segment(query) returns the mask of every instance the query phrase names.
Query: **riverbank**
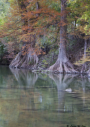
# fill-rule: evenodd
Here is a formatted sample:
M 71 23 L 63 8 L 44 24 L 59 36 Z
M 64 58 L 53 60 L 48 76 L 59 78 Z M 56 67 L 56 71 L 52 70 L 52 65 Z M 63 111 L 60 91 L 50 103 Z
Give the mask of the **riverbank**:
M 88 71 L 90 67 L 90 63 L 88 62 L 85 63 L 86 68 L 81 72 L 82 68 L 84 64 L 83 65 L 83 61 L 79 61 L 82 60 L 84 52 L 84 43 L 81 39 L 81 42 L 78 41 L 76 42 L 70 47 L 70 43 L 68 46 L 67 44 L 67 54 L 68 54 L 67 56 L 69 60 L 74 66 L 74 67 L 77 72 L 74 73 L 88 74 L 87 71 L 87 69 Z M 42 54 L 41 53 L 38 57 L 38 61 L 37 66 L 34 67 L 36 68 L 23 67 L 23 69 L 28 69 L 33 71 L 33 72 L 37 71 L 38 72 L 47 72 L 49 71 L 48 68 L 55 63 L 58 57 L 58 52 L 59 54 L 58 47 L 59 46 L 54 46 L 52 47 L 53 48 L 49 47 L 50 50 L 46 53 L 46 52 Z M 11 57 L 10 54 L 7 54 L 5 53 L 2 58 L 0 62 L 0 65 L 7 65 L 9 66 L 11 62 L 14 58 L 15 57 Z M 60 73 L 55 71 L 54 71 L 53 73 Z M 88 50 L 90 46 L 88 43 Z M 17 54 L 13 55 L 16 56 L 16 55 Z

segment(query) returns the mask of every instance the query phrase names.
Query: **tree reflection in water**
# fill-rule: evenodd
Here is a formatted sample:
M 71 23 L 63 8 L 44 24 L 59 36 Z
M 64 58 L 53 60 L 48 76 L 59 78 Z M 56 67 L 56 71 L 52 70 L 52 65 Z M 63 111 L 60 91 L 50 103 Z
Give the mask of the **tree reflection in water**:
M 66 87 L 67 89 L 69 85 L 73 80 L 73 78 L 77 75 L 72 75 L 74 76 L 67 74 L 66 75 L 60 74 L 56 75 L 55 73 L 55 75 L 49 74 L 49 76 L 55 83 L 57 87 L 58 99 L 58 111 L 62 111 L 63 110 L 64 111 L 65 110 L 64 106 L 64 102 L 63 104 L 64 100 L 65 93 Z
M 25 90 L 23 89 L 27 89 L 24 91 L 24 95 L 21 96 L 21 97 L 20 101 L 21 105 L 25 105 L 26 103 L 27 107 L 26 105 L 24 109 L 27 110 L 32 110 L 30 109 L 35 110 L 34 97 L 34 85 L 38 78 L 38 75 L 36 73 L 32 73 L 28 70 L 20 69 L 16 69 L 10 68 L 11 72 L 13 73 L 15 77 L 18 82 L 19 86 L 19 88 Z M 27 99 L 23 99 L 23 96 L 26 98 Z
M 26 86 L 28 88 L 33 88 L 36 81 L 37 81 L 38 77 L 39 76 L 35 73 L 32 73 L 28 70 L 20 69 L 16 69 L 10 68 L 11 71 L 14 75 L 20 86 L 21 89 L 23 87 L 21 86 Z
M 0 92 L 0 115 L 0 126 L 7 127 L 58 127 L 64 127 L 68 125 L 74 124 L 75 125 L 81 125 L 81 123 L 86 126 L 89 127 L 88 124 L 89 126 L 90 112 L 90 84 L 86 78 L 84 79 L 77 77 L 69 75 L 64 75 L 60 74 L 56 75 L 50 74 L 40 74 L 32 73 L 27 70 L 25 70 L 11 69 L 11 70 L 14 75 L 14 77 L 10 72 L 8 73 L 7 74 L 4 67 L 0 73 L 0 78 L 4 80 L 1 81 L 2 86 Z M 65 90 L 69 88 L 73 89 L 71 93 L 67 93 Z

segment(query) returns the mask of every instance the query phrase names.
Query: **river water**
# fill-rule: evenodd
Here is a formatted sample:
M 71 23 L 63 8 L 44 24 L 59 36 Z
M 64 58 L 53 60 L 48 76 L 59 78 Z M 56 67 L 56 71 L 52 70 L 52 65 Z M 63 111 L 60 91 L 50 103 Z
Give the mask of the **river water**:
M 27 70 L 23 70 L 11 69 L 11 70 L 7 67 L 0 67 L 0 127 L 90 127 L 90 80 L 86 78 L 74 75 L 63 75 L 59 74 L 57 75 L 47 74 L 49 75 L 38 73 L 32 73 Z

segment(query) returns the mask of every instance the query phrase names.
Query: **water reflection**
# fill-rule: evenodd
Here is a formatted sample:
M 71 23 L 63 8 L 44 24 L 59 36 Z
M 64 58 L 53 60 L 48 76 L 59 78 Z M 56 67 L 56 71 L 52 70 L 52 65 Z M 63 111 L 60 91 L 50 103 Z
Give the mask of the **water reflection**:
M 51 80 L 52 78 L 55 83 L 57 87 L 58 99 L 58 109 L 56 110 L 61 111 L 61 110 L 65 111 L 64 102 L 63 104 L 64 100 L 65 92 L 66 88 L 68 88 L 68 85 L 72 82 L 74 77 L 72 77 L 72 76 L 67 74 L 65 75 L 60 74 L 56 75 L 49 74 L 49 78 L 50 76 Z M 69 89 L 70 89 L 70 88 L 69 87 Z
M 25 86 L 28 88 L 33 88 L 36 81 L 37 81 L 38 77 L 39 76 L 35 73 L 31 73 L 30 71 L 22 69 L 20 70 L 21 69 L 16 69 L 10 68 L 11 71 L 15 77 L 18 82 L 20 86 L 21 89 L 24 85 Z
M 23 70 L 11 69 L 11 72 L 8 68 L 2 67 L 0 69 L 0 122 L 0 127 L 52 127 L 65 127 L 68 125 L 83 125 L 87 127 L 89 127 L 90 111 L 90 83 L 88 79 L 75 76 L 67 75 L 56 75 L 48 74 L 50 75 L 44 74 L 40 74 L 32 73 L 26 70 Z M 70 92 L 66 91 L 69 89 L 73 90 Z

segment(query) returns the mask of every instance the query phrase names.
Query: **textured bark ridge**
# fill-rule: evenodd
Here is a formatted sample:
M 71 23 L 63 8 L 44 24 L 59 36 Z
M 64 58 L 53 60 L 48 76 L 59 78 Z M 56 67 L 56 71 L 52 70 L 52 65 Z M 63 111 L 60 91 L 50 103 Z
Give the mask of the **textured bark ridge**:
M 29 48 L 27 52 L 26 47 L 22 50 L 24 51 L 19 52 L 15 58 L 16 59 L 12 60 L 11 64 L 9 66 L 13 68 L 22 68 L 35 69 L 38 62 L 38 58 L 36 54 L 33 49 L 34 48 Z

